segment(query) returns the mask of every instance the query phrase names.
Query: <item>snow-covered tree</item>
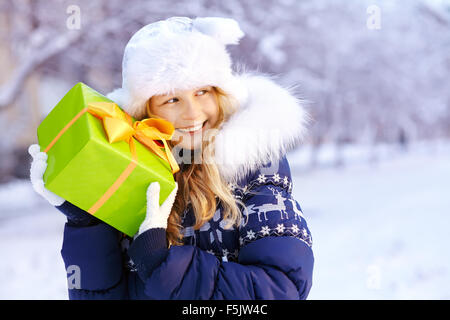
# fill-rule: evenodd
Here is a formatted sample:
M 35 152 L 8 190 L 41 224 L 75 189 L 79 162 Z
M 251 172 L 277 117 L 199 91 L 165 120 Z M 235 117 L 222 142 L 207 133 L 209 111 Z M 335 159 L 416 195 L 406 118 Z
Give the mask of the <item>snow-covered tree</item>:
M 101 92 L 105 93 L 121 85 L 121 60 L 124 48 L 131 35 L 144 25 L 171 16 L 214 16 L 231 17 L 238 20 L 246 35 L 239 46 L 228 47 L 238 67 L 242 64 L 261 71 L 280 75 L 280 81 L 288 86 L 295 84 L 299 97 L 305 99 L 314 118 L 308 141 L 315 146 L 328 142 L 340 146 L 346 143 L 367 143 L 390 142 L 450 137 L 450 1 L 424 0 L 368 0 L 356 1 L 334 0 L 268 0 L 230 1 L 208 0 L 193 1 L 137 0 L 126 3 L 114 0 L 91 1 L 87 0 L 70 1 L 4 0 L 0 4 L 0 53 L 3 73 L 0 77 L 0 124 L 10 139 L 0 140 L 0 148 L 3 154 L 11 154 L 18 144 L 22 151 L 28 143 L 35 141 L 35 129 L 51 106 L 40 106 L 35 91 L 40 93 L 42 80 L 51 77 L 69 85 L 81 81 Z M 7 161 L 5 156 L 0 166 L 11 168 L 16 161 Z M 23 114 L 29 115 L 28 122 L 23 120 Z

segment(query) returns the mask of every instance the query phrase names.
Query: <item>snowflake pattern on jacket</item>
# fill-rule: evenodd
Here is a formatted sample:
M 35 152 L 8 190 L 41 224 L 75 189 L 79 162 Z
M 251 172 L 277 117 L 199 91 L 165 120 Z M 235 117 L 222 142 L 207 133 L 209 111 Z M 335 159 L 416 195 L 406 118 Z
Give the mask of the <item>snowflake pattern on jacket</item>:
M 250 180 L 243 184 L 229 183 L 229 187 L 236 199 L 240 199 L 246 204 L 246 208 L 241 208 L 243 219 L 239 228 L 224 229 L 228 222 L 223 219 L 220 202 L 212 219 L 201 226 L 199 230 L 194 230 L 194 216 L 190 204 L 184 212 L 182 219 L 183 244 L 196 246 L 224 261 L 237 261 L 240 247 L 267 236 L 287 236 L 294 237 L 302 241 L 312 248 L 312 237 L 300 206 L 292 195 L 293 185 L 287 160 L 284 156 L 280 162 L 280 168 L 277 172 L 264 174 L 259 171 L 257 175 L 253 174 Z M 126 261 L 127 268 L 132 271 L 136 271 L 135 263 L 125 254 L 133 239 L 125 236 L 122 241 L 122 248 Z
M 310 247 L 312 246 L 312 238 L 300 206 L 292 195 L 292 181 L 288 163 L 285 157 L 280 161 L 280 167 L 278 172 L 253 174 L 245 183 L 232 183 L 228 185 L 235 198 L 242 200 L 247 206 L 240 209 L 243 214 L 242 224 L 238 228 L 224 229 L 228 222 L 223 219 L 220 203 L 212 219 L 197 230 L 193 230 L 194 218 L 190 207 L 185 210 L 182 222 L 183 227 L 184 244 L 197 246 L 220 259 L 227 261 L 237 261 L 240 247 L 267 236 L 287 236 L 294 237 L 302 241 Z

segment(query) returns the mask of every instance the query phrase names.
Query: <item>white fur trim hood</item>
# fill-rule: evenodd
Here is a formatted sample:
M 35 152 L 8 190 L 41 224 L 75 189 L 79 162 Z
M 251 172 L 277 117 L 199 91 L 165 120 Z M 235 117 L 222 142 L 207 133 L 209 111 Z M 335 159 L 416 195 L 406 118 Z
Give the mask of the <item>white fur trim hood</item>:
M 289 151 L 296 147 L 304 138 L 311 118 L 305 107 L 304 102 L 293 94 L 292 88 L 286 88 L 276 83 L 272 76 L 254 73 L 246 73 L 236 76 L 239 81 L 248 92 L 246 99 L 240 101 L 241 105 L 237 112 L 225 123 L 215 139 L 216 161 L 223 177 L 229 182 L 236 182 L 244 178 L 247 174 L 260 168 L 269 161 L 277 161 Z

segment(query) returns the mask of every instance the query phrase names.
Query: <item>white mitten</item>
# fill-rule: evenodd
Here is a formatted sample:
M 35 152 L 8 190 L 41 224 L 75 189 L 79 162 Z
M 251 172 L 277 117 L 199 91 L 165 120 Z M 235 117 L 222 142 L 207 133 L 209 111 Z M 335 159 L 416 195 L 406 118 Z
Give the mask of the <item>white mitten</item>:
M 173 190 L 161 206 L 159 206 L 160 186 L 158 182 L 154 182 L 149 185 L 147 192 L 147 208 L 146 217 L 140 226 L 138 233 L 135 238 L 139 235 L 148 230 L 154 228 L 167 228 L 167 223 L 176 195 L 178 189 L 178 185 L 176 182 Z
M 32 156 L 33 160 L 31 164 L 30 173 L 30 179 L 34 190 L 54 206 L 59 206 L 64 203 L 65 199 L 64 199 L 50 191 L 46 189 L 44 184 L 43 177 L 47 167 L 47 160 L 48 156 L 47 153 L 40 151 L 40 146 L 37 144 L 31 144 L 28 149 L 29 154 Z

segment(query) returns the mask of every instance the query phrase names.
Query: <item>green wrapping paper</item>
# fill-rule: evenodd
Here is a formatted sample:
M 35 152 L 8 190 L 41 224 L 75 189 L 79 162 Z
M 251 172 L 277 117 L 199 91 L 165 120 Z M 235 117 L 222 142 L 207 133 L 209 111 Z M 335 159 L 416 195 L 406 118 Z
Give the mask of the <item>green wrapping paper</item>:
M 101 119 L 88 112 L 79 113 L 91 103 L 112 101 L 82 83 L 78 83 L 70 90 L 41 123 L 37 130 L 38 140 L 42 151 L 48 150 L 48 166 L 43 178 L 46 188 L 51 191 L 129 236 L 134 236 L 145 217 L 147 204 L 146 191 L 150 183 L 156 181 L 160 182 L 160 206 L 175 187 L 175 183 L 170 163 L 158 156 L 146 146 L 133 138 L 137 161 L 133 161 L 130 144 L 125 141 L 110 143 Z M 99 201 L 110 190 L 111 195 L 99 206 Z M 111 193 L 111 187 L 114 183 L 117 189 Z M 94 204 L 98 207 L 92 213 Z M 128 176 L 124 177 L 124 172 L 128 172 Z M 129 117 L 134 124 L 135 120 Z M 58 139 L 54 141 L 60 135 Z

